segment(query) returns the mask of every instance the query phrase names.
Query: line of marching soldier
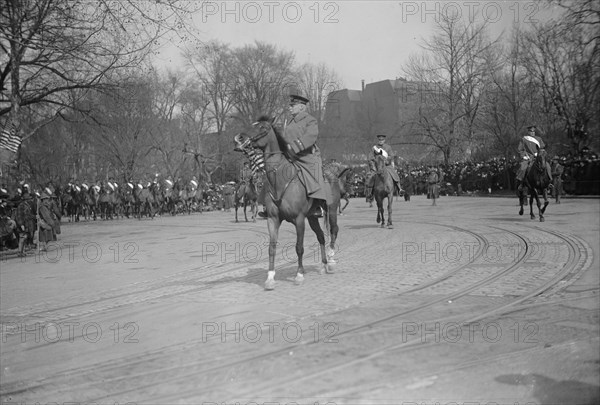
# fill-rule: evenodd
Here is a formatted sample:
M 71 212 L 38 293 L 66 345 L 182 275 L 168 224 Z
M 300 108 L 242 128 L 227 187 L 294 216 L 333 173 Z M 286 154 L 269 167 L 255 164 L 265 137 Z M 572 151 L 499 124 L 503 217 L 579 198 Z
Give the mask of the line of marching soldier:
M 41 251 L 46 250 L 48 242 L 56 241 L 58 236 L 61 232 L 60 222 L 61 218 L 61 211 L 55 196 L 50 188 L 45 188 L 38 192 L 31 193 L 28 184 L 22 184 L 17 191 L 16 196 L 10 197 L 5 187 L 0 187 L 0 250 L 9 250 L 16 249 L 19 256 L 24 256 L 26 250 L 38 247 Z M 34 238 L 37 231 L 39 245 L 36 244 Z

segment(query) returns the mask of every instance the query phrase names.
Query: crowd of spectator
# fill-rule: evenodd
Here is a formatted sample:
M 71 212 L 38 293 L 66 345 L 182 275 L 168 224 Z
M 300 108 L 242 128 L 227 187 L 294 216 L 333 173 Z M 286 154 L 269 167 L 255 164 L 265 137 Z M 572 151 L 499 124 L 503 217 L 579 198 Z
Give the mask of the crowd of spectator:
M 413 195 L 427 194 L 427 179 L 431 170 L 436 170 L 440 176 L 440 195 L 491 194 L 515 193 L 515 177 L 520 161 L 515 159 L 495 158 L 486 161 L 474 162 L 476 161 L 458 162 L 447 165 L 441 164 L 433 166 L 420 165 L 396 167 L 402 181 L 402 186 L 405 191 Z M 547 157 L 552 160 L 552 165 L 559 164 L 563 167 L 563 173 L 561 177 L 563 193 L 571 195 L 600 195 L 600 160 L 596 154 L 585 148 L 578 156 L 569 155 Z M 351 178 L 347 188 L 352 196 L 364 196 L 364 182 L 368 174 L 367 168 L 358 167 Z

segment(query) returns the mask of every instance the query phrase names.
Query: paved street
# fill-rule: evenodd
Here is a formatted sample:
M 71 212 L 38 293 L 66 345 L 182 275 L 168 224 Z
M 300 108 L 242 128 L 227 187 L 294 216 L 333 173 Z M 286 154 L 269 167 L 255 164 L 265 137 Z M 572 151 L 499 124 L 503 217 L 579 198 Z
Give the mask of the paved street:
M 375 222 L 376 210 L 360 199 L 353 199 L 339 221 L 340 229 L 334 274 L 318 275 L 319 259 L 315 237 L 307 226 L 305 242 L 305 283 L 295 286 L 295 230 L 286 222 L 280 230 L 275 291 L 265 291 L 268 235 L 266 221 L 235 223 L 233 211 L 150 219 L 64 223 L 58 243 L 44 254 L 0 260 L 1 403 L 120 403 L 154 404 L 249 403 L 347 404 L 448 403 L 598 403 L 600 397 L 599 207 L 599 199 L 564 199 L 561 205 L 550 203 L 543 223 L 519 215 L 516 198 L 441 197 L 436 207 L 419 195 L 407 203 L 398 198 L 394 203 L 394 229 L 383 229 Z

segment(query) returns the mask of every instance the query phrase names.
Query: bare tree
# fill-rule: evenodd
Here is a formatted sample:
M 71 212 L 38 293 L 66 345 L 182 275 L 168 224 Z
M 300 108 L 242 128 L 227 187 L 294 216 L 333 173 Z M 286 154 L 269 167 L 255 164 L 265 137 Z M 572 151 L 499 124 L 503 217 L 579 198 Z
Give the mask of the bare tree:
M 463 151 L 471 144 L 475 119 L 478 110 L 485 70 L 482 65 L 493 43 L 486 39 L 486 24 L 470 23 L 462 26 L 457 18 L 444 17 L 437 23 L 435 36 L 423 44 L 424 54 L 417 56 L 412 56 L 404 70 L 410 80 L 420 83 L 424 93 L 423 100 L 416 117 L 412 120 L 417 131 L 414 141 L 407 143 L 424 145 L 442 153 L 446 164 L 454 153 Z
M 597 2 L 587 0 L 579 2 L 557 1 L 566 10 L 559 20 L 533 26 L 532 30 L 524 34 L 524 41 L 526 45 L 526 54 L 522 62 L 541 89 L 544 97 L 551 104 L 553 111 L 563 122 L 565 131 L 573 149 L 577 151 L 595 139 L 590 135 L 600 130 L 598 115 L 600 107 L 600 37 L 597 32 L 600 25 L 600 7 Z
M 208 103 L 209 108 L 204 119 L 210 120 L 210 125 L 218 135 L 223 133 L 226 125 L 230 120 L 234 105 L 234 78 L 232 75 L 232 63 L 234 62 L 232 53 L 228 46 L 217 41 L 212 41 L 194 50 L 187 50 L 184 55 L 188 63 L 189 69 L 193 72 L 195 79 L 200 85 L 200 90 Z
M 74 107 L 68 94 L 73 90 L 103 89 L 111 83 L 110 76 L 114 71 L 131 69 L 139 66 L 162 35 L 176 28 L 187 33 L 185 20 L 198 5 L 194 2 L 184 2 L 165 0 L 146 2 L 127 0 L 116 2 L 101 0 L 92 4 L 86 0 L 1 0 L 0 19 L 0 116 L 8 116 L 12 126 L 18 134 L 21 130 L 20 107 L 44 105 L 47 114 L 52 115 Z M 86 97 L 86 91 L 81 91 L 80 97 Z
M 217 152 L 207 150 L 204 140 L 210 131 L 211 125 L 210 117 L 215 113 L 208 108 L 214 100 L 212 96 L 205 93 L 206 87 L 196 77 L 189 80 L 181 97 L 181 117 L 182 127 L 184 134 L 184 145 L 182 151 L 187 157 L 193 159 L 193 169 L 191 170 L 199 179 L 212 184 L 212 175 L 220 166 L 217 162 Z
M 145 77 L 120 84 L 120 90 L 110 94 L 98 93 L 92 100 L 94 113 L 87 117 L 87 135 L 92 147 L 94 159 L 92 163 L 98 173 L 109 171 L 108 167 L 110 163 L 110 171 L 119 172 L 126 179 L 150 174 L 151 165 L 156 166 L 156 159 L 152 159 L 152 147 L 155 143 L 156 129 L 159 123 L 154 110 L 154 92 L 151 84 Z
M 318 124 L 323 124 L 325 117 L 325 109 L 328 97 L 331 92 L 339 90 L 342 86 L 342 82 L 337 73 L 333 70 L 327 67 L 324 63 L 316 64 L 306 63 L 300 67 L 297 74 L 297 82 L 290 86 L 290 91 L 294 86 L 304 96 L 310 100 L 309 107 L 309 111 L 317 120 Z
M 232 76 L 235 80 L 232 94 L 239 119 L 245 123 L 251 123 L 259 116 L 264 114 L 274 116 L 279 114 L 286 103 L 290 84 L 294 82 L 293 74 L 294 68 L 294 53 L 283 51 L 272 45 L 256 41 L 253 45 L 249 45 L 233 50 Z

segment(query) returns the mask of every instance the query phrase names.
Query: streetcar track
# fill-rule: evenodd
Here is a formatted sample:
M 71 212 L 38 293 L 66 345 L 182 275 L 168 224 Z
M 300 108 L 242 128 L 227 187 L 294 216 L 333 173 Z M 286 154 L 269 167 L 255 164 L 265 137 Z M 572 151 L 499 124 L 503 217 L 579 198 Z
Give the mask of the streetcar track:
M 269 385 L 263 385 L 241 394 L 242 397 L 254 397 L 251 395 L 269 386 L 285 386 L 316 378 L 322 375 L 358 364 L 372 359 L 392 351 L 405 350 L 413 349 L 413 345 L 417 343 L 424 343 L 422 339 L 415 338 L 406 342 L 391 345 L 364 353 L 357 359 L 342 361 L 332 366 L 316 371 L 312 370 L 309 372 L 304 371 L 302 376 L 295 376 L 288 378 L 269 381 Z M 525 296 L 510 303 L 490 311 L 485 311 L 470 319 L 461 323 L 460 326 L 465 326 L 482 319 L 487 318 L 493 315 L 499 316 L 508 312 L 511 307 L 515 307 L 520 303 L 535 296 L 546 290 L 552 285 L 557 283 L 569 273 L 574 270 L 574 266 L 579 260 L 578 254 L 579 250 L 575 244 L 571 239 L 558 233 L 550 231 L 544 230 L 564 240 L 570 248 L 570 253 L 568 262 L 564 266 L 563 270 L 546 282 L 540 287 Z M 441 319 L 439 321 L 455 319 L 455 316 Z M 362 329 L 362 327 L 355 327 L 354 330 L 358 329 Z M 396 316 L 386 317 L 391 318 Z
M 254 394 L 266 388 L 274 386 L 286 386 L 308 380 L 367 361 L 393 351 L 413 349 L 415 344 L 424 342 L 418 339 L 414 339 L 400 344 L 394 344 L 363 353 L 357 359 L 343 360 L 320 370 L 303 371 L 301 375 L 294 375 L 274 380 L 270 379 L 267 383 L 253 387 L 252 390 L 241 393 L 241 397 L 252 398 Z M 501 313 L 544 291 L 551 285 L 556 283 L 572 270 L 574 265 L 577 261 L 574 252 L 578 251 L 571 240 L 555 232 L 549 232 L 564 240 L 570 248 L 569 260 L 564 266 L 563 270 L 550 280 L 544 283 L 542 287 L 536 289 L 522 298 L 490 311 L 485 311 L 467 321 L 463 321 L 460 325 L 464 326 L 492 315 Z M 424 308 L 449 299 L 456 299 L 452 293 L 444 297 L 427 302 L 420 307 L 398 313 L 361 325 L 351 328 L 337 334 L 336 337 L 351 333 L 398 317 Z M 481 282 L 492 282 L 503 275 L 518 267 L 517 265 L 524 262 L 530 256 L 526 253 L 532 251 L 527 248 L 528 243 L 523 237 L 513 232 L 502 229 L 515 235 L 522 239 L 526 247 L 525 252 L 515 264 L 504 270 L 473 285 L 455 295 L 459 297 L 465 295 L 470 291 L 478 287 Z M 300 345 L 294 345 L 285 349 L 280 349 L 277 353 L 295 349 Z M 157 398 L 162 400 L 173 398 L 173 395 Z M 176 398 L 186 398 L 178 391 Z M 457 318 L 453 316 L 441 319 L 451 320 Z M 193 394 L 196 390 L 190 390 L 184 394 Z M 158 400 L 154 396 L 152 400 Z M 306 345 L 313 343 L 309 341 Z
M 487 277 L 457 293 L 453 293 L 428 301 L 413 308 L 406 310 L 360 325 L 347 329 L 336 334 L 336 338 L 345 335 L 350 334 L 362 329 L 371 328 L 376 325 L 396 318 L 428 308 L 439 303 L 454 299 L 455 295 L 463 295 L 512 271 L 516 268 L 529 257 L 530 250 L 525 248 L 523 254 L 518 261 L 502 271 Z M 206 370 L 196 370 L 182 375 L 174 376 L 166 380 L 162 378 L 161 383 L 180 380 L 189 377 L 212 373 L 223 369 L 227 370 L 239 365 L 265 359 L 272 356 L 276 356 L 284 353 L 288 353 L 302 346 L 306 346 L 317 343 L 313 340 L 304 341 L 275 350 L 235 361 L 231 363 L 217 366 Z M 95 401 L 104 400 L 119 394 L 123 394 L 134 392 L 139 389 L 150 388 L 155 384 L 149 384 L 145 386 L 133 388 L 124 392 L 122 391 L 117 394 L 111 394 L 108 396 L 92 399 Z M 397 344 L 390 347 L 384 350 L 378 350 L 370 354 L 366 357 L 361 357 L 361 362 L 377 356 L 389 350 L 398 348 Z M 443 276 L 435 280 L 435 284 L 439 284 L 448 278 Z M 481 246 L 488 246 L 487 239 L 482 237 L 478 237 L 485 242 Z M 463 229 L 453 226 L 448 226 L 454 229 Z M 343 362 L 336 366 L 343 367 Z M 310 373 L 312 378 L 315 373 Z M 348 365 L 354 364 L 354 360 Z M 472 232 L 465 230 L 467 232 L 472 234 Z M 526 247 L 526 241 L 522 239 L 524 242 Z M 435 224 L 442 226 L 447 225 Z M 461 267 L 463 270 L 466 266 Z
M 220 366 L 206 371 L 203 373 L 208 373 L 212 371 L 221 369 L 245 362 L 252 361 L 264 357 L 265 355 L 268 356 L 274 355 L 274 353 L 269 353 L 263 354 L 255 358 L 254 357 L 249 359 L 236 361 L 233 364 Z M 377 228 L 367 233 L 370 235 L 375 233 L 379 233 L 380 230 Z M 291 347 L 285 347 L 276 352 L 287 352 Z M 205 286 L 194 290 L 184 292 L 186 293 L 202 289 L 211 288 Z M 198 362 L 195 362 L 188 366 L 191 367 L 198 366 Z M 233 270 L 224 270 L 221 274 L 225 274 Z M 80 370 L 73 370 L 73 373 L 79 373 L 82 371 Z M 163 370 L 158 370 L 153 373 L 159 373 Z M 165 379 L 161 379 L 161 383 L 165 383 Z M 174 379 L 179 379 L 183 376 L 178 376 Z M 460 229 L 460 228 L 449 226 L 455 229 Z M 352 330 L 348 331 L 343 334 L 352 332 Z M 128 360 L 127 364 L 131 364 L 130 361 L 132 360 Z M 194 371 L 190 375 L 198 373 Z M 148 386 L 152 386 L 155 384 L 151 384 Z M 126 377 L 131 379 L 131 376 Z M 381 320 L 382 323 L 385 320 Z M 295 345 L 291 348 L 296 347 Z M 400 316 L 399 314 L 395 316 Z M 470 231 L 466 231 L 470 233 Z M 357 239 L 356 237 L 353 239 Z M 139 389 L 139 387 L 135 389 Z M 178 368 L 181 369 L 181 367 Z
M 498 227 L 501 231 L 511 233 L 521 239 L 525 247 L 524 252 L 516 263 L 464 289 L 424 303 L 414 308 L 396 313 L 365 324 L 356 326 L 341 332 L 335 336 L 347 335 L 362 329 L 371 327 L 398 317 L 424 309 L 449 299 L 456 299 L 485 284 L 490 283 L 514 270 L 520 264 L 524 263 L 532 252 L 527 248 L 528 242 L 518 234 Z M 206 370 L 197 370 L 168 378 L 161 379 L 160 384 L 184 379 L 191 376 L 206 375 L 219 370 L 230 370 L 236 366 L 270 358 L 302 346 L 309 346 L 314 341 L 302 341 L 300 343 L 257 355 L 213 367 Z M 504 313 L 512 307 L 546 290 L 570 273 L 573 267 L 579 262 L 574 252 L 579 251 L 575 243 L 554 232 L 549 232 L 555 236 L 564 240 L 570 246 L 568 263 L 564 265 L 563 270 L 549 281 L 545 282 L 543 286 L 531 293 L 524 299 L 519 299 L 494 310 L 481 313 L 477 316 L 481 319 L 491 313 Z M 319 371 L 305 374 L 302 378 L 295 377 L 285 378 L 291 382 L 296 382 L 308 379 L 369 360 L 390 351 L 405 350 L 413 349 L 413 343 L 406 342 L 401 345 L 389 345 L 362 355 L 357 359 L 341 361 L 332 366 Z M 470 262 L 439 277 L 397 294 L 399 296 L 422 290 L 443 282 L 470 265 L 474 261 Z M 143 377 L 162 372 L 192 367 L 200 367 L 217 360 L 213 359 L 206 362 L 192 362 L 187 365 L 178 365 L 150 372 L 142 373 L 134 376 L 118 377 L 104 382 L 113 382 L 127 378 Z M 99 398 L 104 399 L 156 386 L 156 382 L 144 385 L 139 385 L 124 391 L 113 392 Z M 7 395 L 20 393 L 41 388 L 50 383 L 49 381 L 45 384 L 38 384 L 2 395 Z M 480 236 L 474 236 L 481 242 L 479 251 L 475 256 L 479 258 L 484 247 L 489 245 L 489 240 Z M 205 277 L 213 277 L 239 270 L 229 269 Z M 165 353 L 165 347 L 154 351 L 162 355 Z M 463 231 L 476 235 L 475 233 L 457 227 L 447 226 Z M 89 366 L 88 370 L 98 370 L 98 365 Z M 85 369 L 73 369 L 73 373 L 82 373 Z M 279 380 L 270 380 L 268 385 L 275 385 Z M 144 363 L 150 359 L 138 359 L 137 363 Z M 118 369 L 118 365 L 106 365 L 106 367 Z M 230 354 L 224 358 L 237 357 L 237 354 Z M 135 356 L 140 358 L 148 352 Z M 208 388 L 217 388 L 219 384 Z M 131 365 L 131 358 L 126 365 Z M 193 394 L 196 390 L 187 392 Z M 192 341 L 184 344 L 191 345 Z M 194 270 L 187 270 L 183 272 L 189 272 Z M 203 286 L 204 289 L 211 286 Z M 256 386 L 253 391 L 257 390 Z

